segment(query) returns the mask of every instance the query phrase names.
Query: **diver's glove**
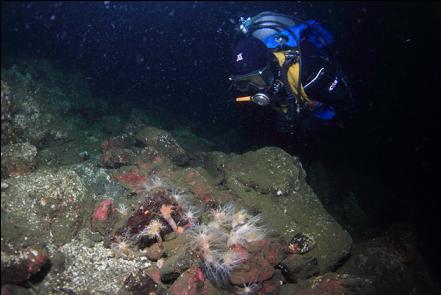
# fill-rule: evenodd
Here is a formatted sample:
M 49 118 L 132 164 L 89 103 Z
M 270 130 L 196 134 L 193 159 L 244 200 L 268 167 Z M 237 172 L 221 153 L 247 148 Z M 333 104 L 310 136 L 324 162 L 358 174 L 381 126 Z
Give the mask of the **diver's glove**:
M 328 106 L 324 104 L 321 102 L 317 102 L 315 106 L 311 110 L 314 116 L 317 118 L 328 121 L 329 120 L 333 119 L 336 115 L 336 111 L 335 110 L 332 106 Z

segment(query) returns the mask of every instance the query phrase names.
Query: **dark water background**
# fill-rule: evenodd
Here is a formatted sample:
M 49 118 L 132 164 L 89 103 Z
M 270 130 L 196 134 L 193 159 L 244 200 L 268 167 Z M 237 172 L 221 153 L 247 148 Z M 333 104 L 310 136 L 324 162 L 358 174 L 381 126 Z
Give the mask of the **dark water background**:
M 60 66 L 79 70 L 84 73 L 94 94 L 107 99 L 116 112 L 129 103 L 141 108 L 153 105 L 165 107 L 176 117 L 199 125 L 202 137 L 237 129 L 242 139 L 234 151 L 241 152 L 267 145 L 277 145 L 302 157 L 306 163 L 316 159 L 340 162 L 377 180 L 390 192 L 390 200 L 393 204 L 384 220 L 405 220 L 416 226 L 422 242 L 421 249 L 435 271 L 440 263 L 438 254 L 439 216 L 440 181 L 438 170 L 439 149 L 435 142 L 439 138 L 440 110 L 439 57 L 441 6 L 433 2 L 193 2 L 78 2 L 1 2 L 2 39 L 1 43 L 2 67 L 9 66 L 12 61 L 23 58 L 46 58 Z M 266 10 L 285 13 L 308 19 L 316 19 L 335 33 L 337 54 L 348 77 L 357 103 L 357 111 L 349 125 L 345 129 L 329 128 L 304 142 L 274 132 L 273 118 L 261 109 L 251 112 L 227 102 L 230 97 L 222 97 L 228 86 L 231 46 L 237 21 L 240 16 L 251 16 Z M 411 204 L 412 210 L 402 207 L 403 202 Z

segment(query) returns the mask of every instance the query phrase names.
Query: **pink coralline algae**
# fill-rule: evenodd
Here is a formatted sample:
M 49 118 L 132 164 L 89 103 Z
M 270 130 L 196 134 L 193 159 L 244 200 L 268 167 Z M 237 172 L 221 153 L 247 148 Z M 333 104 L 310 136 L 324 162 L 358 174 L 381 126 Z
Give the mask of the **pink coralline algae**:
M 103 221 L 107 220 L 109 213 L 116 211 L 113 205 L 113 201 L 110 199 L 104 199 L 95 209 L 93 215 L 93 220 L 96 221 Z

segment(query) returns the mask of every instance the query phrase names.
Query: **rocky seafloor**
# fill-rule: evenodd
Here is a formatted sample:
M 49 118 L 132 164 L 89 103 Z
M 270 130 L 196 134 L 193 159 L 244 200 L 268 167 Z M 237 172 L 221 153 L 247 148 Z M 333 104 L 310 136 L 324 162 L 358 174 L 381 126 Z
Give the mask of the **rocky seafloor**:
M 218 144 L 196 135 L 194 126 L 169 119 L 172 115 L 161 109 L 120 106 L 125 112 L 119 116 L 106 101 L 92 97 L 83 75 L 56 68 L 46 60 L 16 62 L 1 70 L 1 250 L 2 294 L 437 294 L 437 290 L 417 249 L 417 234 L 406 224 L 395 224 L 383 231 L 370 234 L 370 224 L 363 201 L 369 200 L 369 195 L 379 193 L 368 181 L 358 181 L 358 188 L 351 182 L 341 180 L 323 163 L 314 163 L 308 176 L 299 159 L 276 147 L 267 147 L 240 154 L 221 152 Z M 338 206 L 333 198 L 337 195 L 340 199 Z

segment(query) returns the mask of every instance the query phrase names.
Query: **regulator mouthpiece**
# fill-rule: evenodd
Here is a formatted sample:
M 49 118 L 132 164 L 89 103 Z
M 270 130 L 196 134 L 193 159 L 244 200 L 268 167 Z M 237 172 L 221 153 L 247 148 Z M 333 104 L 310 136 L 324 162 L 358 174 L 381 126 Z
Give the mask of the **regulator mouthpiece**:
M 262 93 L 257 93 L 251 97 L 251 101 L 252 101 L 257 104 L 261 106 L 266 106 L 270 104 L 270 100 L 268 96 L 266 94 Z

